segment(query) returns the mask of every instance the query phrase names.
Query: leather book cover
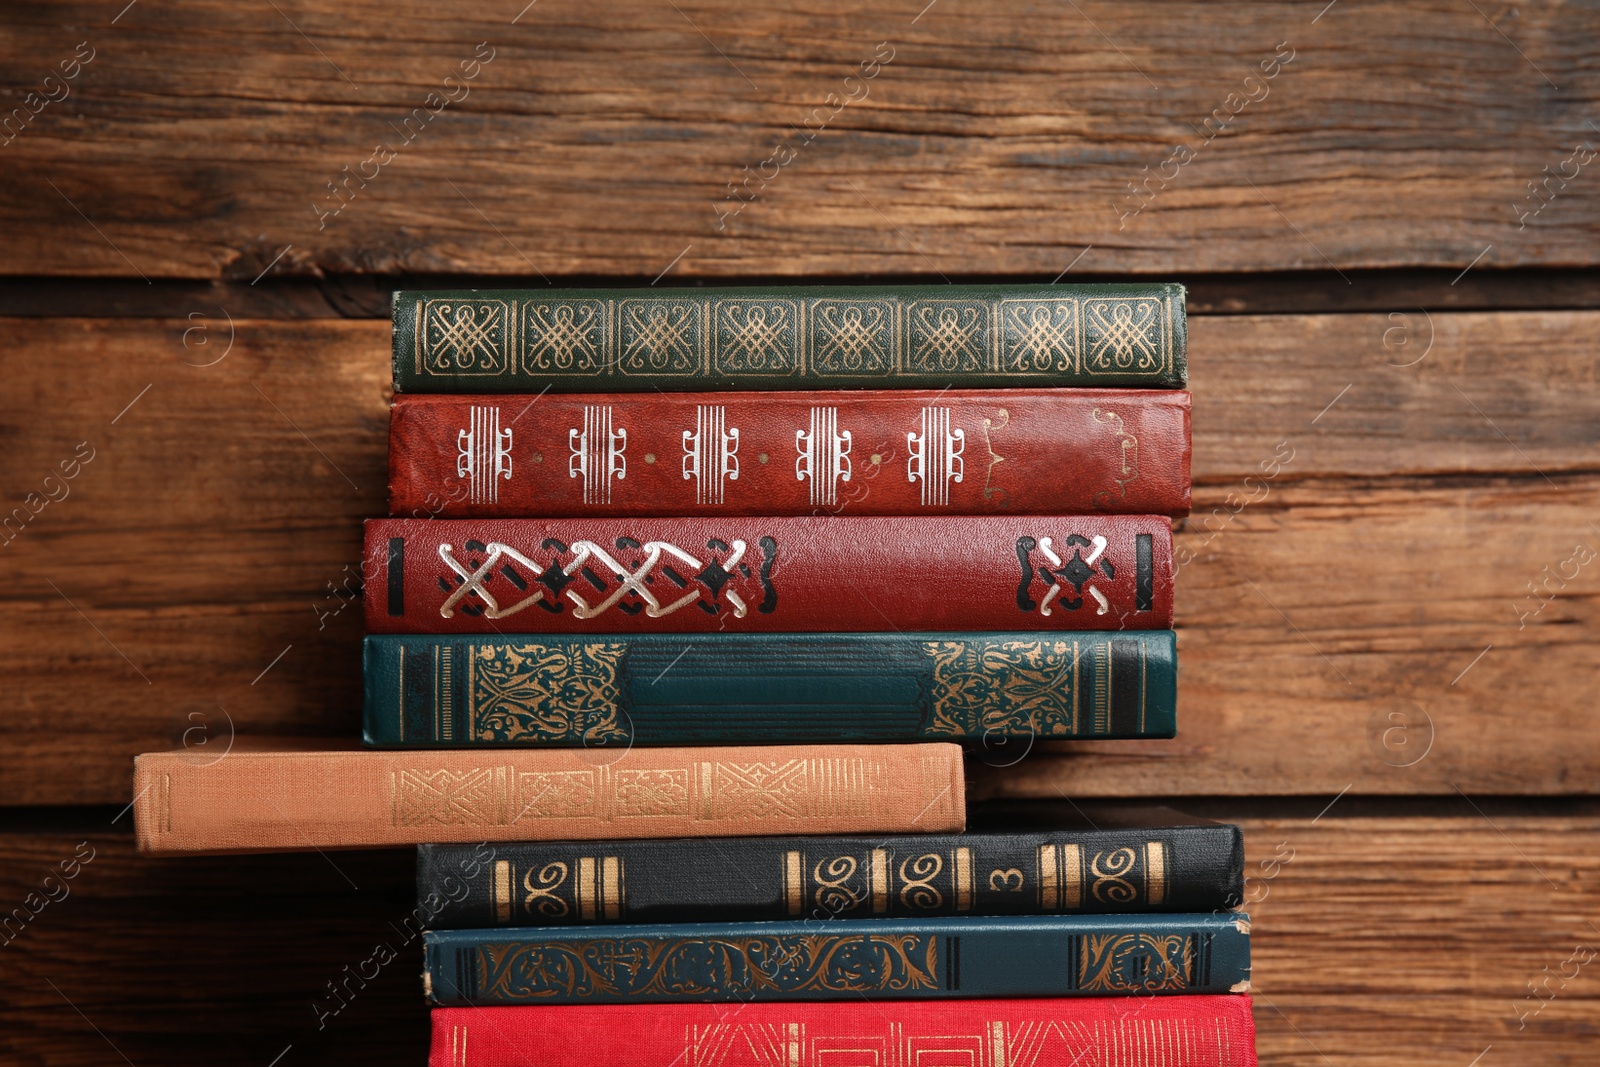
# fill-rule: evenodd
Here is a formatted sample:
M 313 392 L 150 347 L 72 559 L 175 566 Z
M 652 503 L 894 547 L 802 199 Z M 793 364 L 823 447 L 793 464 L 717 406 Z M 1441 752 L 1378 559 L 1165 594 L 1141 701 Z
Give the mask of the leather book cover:
M 432 1012 L 430 1067 L 521 1067 L 578 1062 L 609 1067 L 1073 1067 L 1257 1067 L 1251 999 L 1246 995 L 1182 995 L 1158 997 L 1100 997 L 993 1000 L 802 1003 L 773 1004 L 571 1005 L 544 1008 L 510 1007 L 435 1008 Z
M 1237 825 L 1212 824 L 1113 830 L 1056 830 L 1048 832 L 972 832 L 956 835 L 727 838 L 711 849 L 693 839 L 605 842 L 493 843 L 418 846 L 417 900 L 428 903 L 434 929 L 573 924 L 907 918 L 930 916 L 1221 911 L 1237 905 L 1242 897 L 1243 837 Z
M 1170 628 L 1173 615 L 1172 533 L 1166 516 L 1101 516 L 1085 517 L 1020 516 L 535 519 L 367 520 L 363 569 L 365 621 L 369 633 L 744 633 L 909 630 L 1145 630 Z
M 1176 728 L 1176 644 L 1174 631 L 1111 632 L 937 632 L 728 634 L 536 635 L 367 635 L 364 648 L 365 742 L 376 747 L 528 746 L 591 747 L 911 741 L 963 741 L 1022 754 L 1037 740 L 1172 737 Z
M 1186 380 L 1185 290 L 1178 284 L 1062 284 L 781 287 L 397 291 L 392 302 L 395 392 L 537 393 L 543 390 L 597 392 L 750 389 L 1060 386 L 1182 388 Z
M 667 748 L 608 753 L 575 750 L 475 752 L 389 752 L 313 749 L 309 743 L 271 748 L 236 746 L 219 760 L 183 750 L 139 755 L 135 761 L 133 806 L 138 849 L 148 853 L 227 853 L 312 850 L 494 840 L 604 840 L 810 833 L 953 832 L 964 826 L 964 789 L 960 748 L 946 744 L 895 746 L 818 745 L 721 749 Z
M 1247 991 L 1250 968 L 1248 917 L 1238 913 L 1216 914 L 1021 916 L 810 922 L 671 924 L 430 931 L 424 934 L 425 990 L 434 1005 L 665 1003 L 700 1001 L 868 1000 L 1197 994 Z
M 841 392 L 627 393 L 524 396 L 396 395 L 390 412 L 389 507 L 391 515 L 416 518 L 505 516 L 1070 514 L 1099 513 L 1184 515 L 1190 508 L 1190 393 L 1172 390 L 1024 389 L 972 391 L 938 389 Z

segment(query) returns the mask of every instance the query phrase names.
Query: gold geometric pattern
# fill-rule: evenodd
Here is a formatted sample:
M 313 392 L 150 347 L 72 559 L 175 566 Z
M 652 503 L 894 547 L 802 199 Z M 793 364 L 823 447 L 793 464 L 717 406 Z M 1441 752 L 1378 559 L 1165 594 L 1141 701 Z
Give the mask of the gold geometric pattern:
M 1155 299 L 1124 299 L 1087 300 L 1084 310 L 1085 367 L 1090 373 L 1135 372 L 1154 373 L 1162 368 L 1163 336 L 1162 302 Z
M 580 644 L 492 644 L 479 646 L 469 661 L 472 672 L 473 716 L 472 739 L 493 742 L 565 742 L 604 743 L 625 739 L 627 731 L 620 718 L 622 698 L 619 673 L 626 646 L 620 642 L 595 642 Z
M 1077 299 L 1059 299 L 1055 300 L 1000 300 L 1000 370 L 1019 373 L 1059 373 L 1075 370 L 1074 357 L 1079 348 L 1077 333 Z
M 620 817 L 662 815 L 689 815 L 690 790 L 688 770 L 679 769 L 657 769 L 653 770 L 619 770 L 615 772 L 616 815 Z
M 455 772 L 448 770 L 402 770 L 396 780 L 396 803 L 392 822 L 398 826 L 483 824 L 494 824 L 504 790 L 504 776 L 491 767 Z
M 988 366 L 986 345 L 990 332 L 990 309 L 986 303 L 967 301 L 917 301 L 908 306 L 908 367 L 914 371 L 965 374 L 981 372 Z
M 894 302 L 886 300 L 821 300 L 813 303 L 809 310 L 809 346 L 813 373 L 849 376 L 868 376 L 889 375 L 897 370 L 898 345 L 897 308 Z
M 501 374 L 507 369 L 506 356 L 511 347 L 511 316 L 508 304 L 501 300 L 423 300 L 419 305 L 421 358 L 422 370 L 429 374 L 452 376 L 491 376 Z
M 568 818 L 595 815 L 597 804 L 597 791 L 594 771 L 566 771 L 562 772 L 525 772 L 518 775 L 517 792 L 518 806 L 516 818 Z
M 701 304 L 692 300 L 651 299 L 619 301 L 619 318 L 620 365 L 627 373 L 669 375 L 693 374 L 702 364 L 701 356 L 707 349 Z
M 608 305 L 600 300 L 577 300 L 559 302 L 529 302 L 524 309 L 523 320 L 524 347 L 522 362 L 525 373 L 599 374 L 605 363 Z
M 792 356 L 797 347 L 800 312 L 795 300 L 718 300 L 714 308 L 713 341 L 716 349 L 713 366 L 716 373 L 734 376 L 744 373 L 794 374 L 798 369 L 797 362 Z

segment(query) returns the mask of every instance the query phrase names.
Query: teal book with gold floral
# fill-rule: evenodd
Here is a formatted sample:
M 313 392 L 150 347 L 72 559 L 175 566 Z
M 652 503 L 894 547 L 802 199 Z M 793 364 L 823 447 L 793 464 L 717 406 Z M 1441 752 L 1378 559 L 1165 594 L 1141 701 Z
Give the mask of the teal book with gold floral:
M 1036 740 L 1172 737 L 1176 728 L 1176 641 L 1171 630 L 1146 631 L 630 634 L 581 635 L 539 634 L 368 635 L 365 646 L 365 740 L 374 747 L 602 747 L 954 740 L 1020 758 Z
M 634 1003 L 689 1001 L 761 1001 L 1154 995 L 1241 992 L 1247 988 L 1250 970 L 1248 917 L 1238 913 L 1158 915 L 1091 915 L 860 921 L 636 925 L 426 932 L 424 984 L 435 1005 Z

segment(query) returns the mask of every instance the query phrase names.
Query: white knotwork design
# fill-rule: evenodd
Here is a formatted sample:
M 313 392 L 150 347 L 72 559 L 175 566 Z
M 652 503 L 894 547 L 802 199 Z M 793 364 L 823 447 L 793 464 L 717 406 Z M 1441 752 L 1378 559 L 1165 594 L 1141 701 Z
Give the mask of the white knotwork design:
M 576 590 L 568 588 L 564 594 L 574 605 L 574 615 L 581 620 L 601 615 L 631 593 L 645 602 L 645 615 L 650 618 L 662 618 L 700 599 L 698 588 L 664 606 L 645 583 L 665 555 L 699 572 L 708 564 L 672 544 L 658 540 L 641 545 L 644 558 L 637 570 L 631 571 L 595 542 L 582 540 L 570 546 L 575 557 L 560 569 L 570 578 L 593 560 L 606 567 L 619 579 L 620 587 L 600 603 L 591 605 Z M 440 557 L 463 581 L 441 606 L 440 617 L 453 618 L 457 604 L 471 594 L 483 600 L 485 618 L 498 619 L 512 615 L 544 599 L 546 590 L 541 588 L 513 604 L 502 607 L 484 585 L 507 558 L 527 569 L 535 579 L 546 569 L 508 545 L 492 541 L 485 546 L 485 561 L 475 569 L 469 569 L 456 559 L 452 544 L 441 544 L 438 550 Z M 740 565 L 746 550 L 745 541 L 733 540 L 729 557 L 719 565 L 728 572 Z M 748 610 L 746 602 L 731 588 L 722 592 L 734 610 L 734 618 L 743 618 Z
M 1097 563 L 1109 543 L 1105 536 L 1097 534 L 1092 537 L 1092 553 L 1082 560 L 1084 566 L 1092 568 Z M 1051 602 L 1061 593 L 1061 584 L 1053 576 L 1052 584 L 1040 602 L 1040 613 L 1044 616 L 1051 616 Z M 1053 568 L 1060 568 L 1063 562 L 1053 549 L 1052 538 L 1047 536 L 1039 538 L 1039 547 Z M 1102 616 L 1108 613 L 1110 609 L 1108 600 L 1100 590 L 1091 583 L 1085 589 L 1095 600 L 1098 605 L 1096 615 Z
M 924 506 L 949 504 L 949 482 L 961 483 L 964 479 L 964 458 L 965 435 L 962 429 L 951 430 L 951 408 L 929 407 L 922 410 L 921 433 L 907 433 L 908 458 L 907 467 L 908 482 L 922 482 L 921 502 Z

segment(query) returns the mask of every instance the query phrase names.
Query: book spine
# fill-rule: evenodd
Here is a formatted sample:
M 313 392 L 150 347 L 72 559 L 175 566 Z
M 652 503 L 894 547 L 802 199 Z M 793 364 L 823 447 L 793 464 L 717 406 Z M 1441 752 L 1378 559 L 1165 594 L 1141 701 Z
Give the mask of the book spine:
M 916 835 L 893 838 L 738 838 L 721 840 L 713 851 L 690 839 L 605 843 L 425 845 L 418 848 L 417 893 L 435 929 L 585 924 L 937 917 L 941 916 L 1227 910 L 1238 902 L 1242 857 L 1238 827 L 1219 825 L 1077 832 Z
M 512 1067 L 573 1062 L 573 1049 L 583 1049 L 582 1063 L 644 1067 L 711 1067 L 756 1063 L 797 1067 L 839 1067 L 850 1064 L 905 1065 L 961 1064 L 972 1067 L 1257 1067 L 1254 1027 L 1249 996 L 1187 995 L 1156 998 L 1097 997 L 1006 1000 L 839 1002 L 824 1005 L 750 1003 L 735 1011 L 718 1004 L 627 1005 L 566 1005 L 529 1010 L 521 1007 L 434 1008 L 429 1067 Z
M 379 747 L 700 745 L 933 740 L 1007 744 L 1024 753 L 1037 740 L 1174 736 L 1176 705 L 1176 643 L 1173 631 L 1099 633 L 1074 631 L 1056 634 L 927 632 L 828 634 L 609 635 L 603 638 L 550 635 L 368 635 L 364 645 L 365 740 Z
M 1172 625 L 1172 538 L 1169 520 L 1162 516 L 1020 517 L 930 517 L 368 520 L 363 573 L 380 579 L 363 583 L 368 633 L 494 633 L 510 628 L 539 633 L 710 633 L 885 630 L 1005 630 L 1027 627 L 1042 631 L 1166 629 Z M 929 587 L 944 595 L 917 595 Z
M 1073 386 L 1182 388 L 1186 379 L 1184 289 L 1176 284 L 686 289 L 592 289 L 400 291 L 393 298 L 394 384 L 397 392 L 539 392 L 546 389 L 593 392 L 800 388 Z
M 391 408 L 389 448 L 389 512 L 410 518 L 670 515 L 1186 514 L 1190 505 L 1190 395 L 1183 391 L 1018 389 L 980 391 L 761 392 L 546 395 L 542 397 L 398 395 Z
M 659 749 L 629 754 L 624 762 L 581 751 L 505 752 L 488 761 L 478 754 L 234 749 L 225 758 L 198 762 L 186 751 L 140 755 L 135 761 L 135 826 L 141 851 L 201 853 L 284 851 L 491 840 L 588 840 L 749 835 L 959 831 L 965 823 L 960 749 L 953 745 L 911 746 L 816 745 L 785 748 Z
M 442 931 L 424 933 L 425 970 L 430 1000 L 436 1005 L 614 1003 L 893 999 L 1197 994 L 1245 991 L 1249 976 L 1248 920 L 1242 915 L 1115 916 L 864 920 L 850 923 L 682 924 L 678 925 Z

